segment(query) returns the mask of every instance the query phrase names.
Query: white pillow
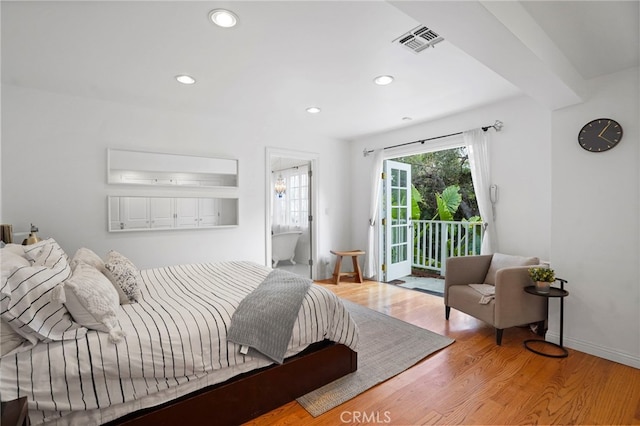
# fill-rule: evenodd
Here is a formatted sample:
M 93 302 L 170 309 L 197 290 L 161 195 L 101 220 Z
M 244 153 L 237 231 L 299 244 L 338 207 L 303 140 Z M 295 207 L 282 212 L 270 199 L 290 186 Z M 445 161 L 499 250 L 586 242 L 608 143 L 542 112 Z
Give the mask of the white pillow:
M 95 252 L 90 249 L 84 247 L 77 250 L 69 264 L 74 271 L 79 263 L 84 263 L 92 266 L 100 271 L 104 270 L 105 266 L 104 262 Z
M 0 322 L 0 356 L 3 356 L 13 351 L 22 345 L 26 340 L 22 336 L 15 332 L 15 330 L 2 319 Z
M 0 291 L 0 316 L 18 333 L 27 339 L 33 345 L 39 340 L 46 342 L 61 340 L 76 339 L 82 337 L 86 334 L 87 329 L 72 321 L 70 314 L 62 304 L 52 301 L 51 297 L 54 289 L 71 275 L 71 270 L 66 259 L 66 255 L 53 239 L 39 246 L 38 256 L 34 258 L 32 266 L 16 268 L 3 279 Z
M 83 263 L 79 263 L 70 278 L 63 283 L 64 292 L 57 292 L 59 302 L 63 302 L 76 322 L 87 328 L 109 333 L 111 342 L 118 343 L 124 335 L 120 327 L 117 316 L 120 309 L 118 294 L 108 279 L 97 269 L 90 265 Z
M 29 267 L 30 263 L 24 256 L 24 251 L 21 246 L 14 244 L 7 244 L 0 252 L 0 258 L 2 273 L 2 282 L 18 268 Z M 4 356 L 20 346 L 26 339 L 19 334 L 3 319 L 0 321 L 0 356 Z M 19 250 L 14 250 L 12 246 L 19 248 Z
M 11 252 L 22 257 L 25 257 L 25 253 L 24 246 L 18 244 L 10 243 L 11 244 L 6 244 L 2 249 L 2 253 Z
M 526 257 L 502 254 L 500 253 L 494 253 L 487 273 L 484 282 L 486 284 L 495 285 L 496 274 L 498 270 L 506 267 L 527 266 L 535 265 L 539 264 L 539 258 L 535 257 Z
M 92 266 L 105 275 L 118 294 L 120 304 L 128 304 L 130 303 L 129 299 L 115 279 L 113 277 L 110 271 L 105 268 L 105 263 L 95 252 L 90 249 L 84 247 L 77 250 L 70 263 L 72 270 L 75 270 L 78 264 L 84 263 Z
M 29 266 L 32 264 L 26 258 L 15 253 L 11 251 L 5 251 L 5 249 L 0 250 L 0 260 L 2 271 L 2 277 L 6 276 L 16 268 Z
M 140 297 L 139 281 L 140 277 L 139 271 L 135 265 L 127 258 L 123 255 L 113 250 L 111 250 L 108 254 L 105 264 L 105 268 L 111 273 L 107 275 L 114 283 L 119 286 L 126 295 L 130 302 L 137 302 Z

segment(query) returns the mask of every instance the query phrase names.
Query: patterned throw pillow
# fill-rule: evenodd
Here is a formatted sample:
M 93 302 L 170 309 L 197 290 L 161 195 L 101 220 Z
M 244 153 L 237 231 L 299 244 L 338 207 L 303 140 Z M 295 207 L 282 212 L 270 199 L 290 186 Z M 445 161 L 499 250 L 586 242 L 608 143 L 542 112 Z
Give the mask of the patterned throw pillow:
M 105 265 L 106 270 L 111 273 L 106 276 L 113 280 L 114 284 L 118 285 L 131 302 L 137 302 L 140 297 L 139 281 L 140 277 L 139 271 L 135 265 L 127 258 L 123 255 L 116 251 L 113 250 L 108 253 Z

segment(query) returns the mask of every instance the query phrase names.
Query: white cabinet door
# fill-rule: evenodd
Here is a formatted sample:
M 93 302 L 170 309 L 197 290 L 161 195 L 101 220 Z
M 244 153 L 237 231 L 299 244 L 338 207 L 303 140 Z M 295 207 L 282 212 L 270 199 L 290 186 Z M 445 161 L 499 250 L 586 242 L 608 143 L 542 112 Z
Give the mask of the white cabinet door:
M 175 220 L 174 215 L 174 198 L 150 198 L 150 220 L 151 228 L 173 228 Z
M 213 228 L 223 226 L 238 226 L 238 200 L 230 198 L 180 197 L 140 197 L 136 196 L 128 197 L 108 196 L 109 205 L 108 220 L 109 232 L 134 230 Z
M 199 226 L 215 226 L 219 224 L 219 215 L 218 200 L 211 198 L 200 198 L 198 204 L 199 222 Z
M 197 227 L 199 222 L 198 209 L 198 198 L 176 198 L 176 227 L 181 228 L 189 227 L 190 228 Z
M 124 225 L 121 220 L 121 206 L 120 197 L 114 197 L 109 199 L 109 221 L 110 226 L 109 230 L 114 230 L 123 229 Z
M 120 208 L 120 216 L 123 229 L 135 229 L 150 228 L 149 199 L 144 197 L 121 197 Z

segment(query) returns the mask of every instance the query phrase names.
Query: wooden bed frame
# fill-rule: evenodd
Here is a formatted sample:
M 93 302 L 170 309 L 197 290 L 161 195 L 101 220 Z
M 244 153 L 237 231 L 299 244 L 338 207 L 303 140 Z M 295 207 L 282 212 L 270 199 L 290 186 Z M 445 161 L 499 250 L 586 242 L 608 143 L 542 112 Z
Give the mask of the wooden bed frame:
M 345 346 L 325 340 L 309 346 L 305 351 L 288 359 L 281 365 L 273 365 L 237 376 L 225 382 L 205 388 L 164 404 L 134 412 L 108 423 L 109 426 L 122 425 L 131 426 L 191 424 L 211 424 L 238 425 L 255 418 L 341 377 L 357 370 L 357 353 Z

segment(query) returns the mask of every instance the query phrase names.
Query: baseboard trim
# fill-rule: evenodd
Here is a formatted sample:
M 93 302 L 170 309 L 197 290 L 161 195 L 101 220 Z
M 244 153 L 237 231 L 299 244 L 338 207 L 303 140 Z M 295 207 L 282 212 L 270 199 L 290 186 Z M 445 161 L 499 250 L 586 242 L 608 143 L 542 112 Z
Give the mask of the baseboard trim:
M 563 338 L 563 345 L 569 348 L 605 359 L 640 369 L 640 356 L 631 354 L 625 352 L 612 350 L 611 348 L 601 346 L 580 340 L 566 337 L 566 334 Z M 559 344 L 559 334 L 550 332 L 546 332 L 546 340 Z

